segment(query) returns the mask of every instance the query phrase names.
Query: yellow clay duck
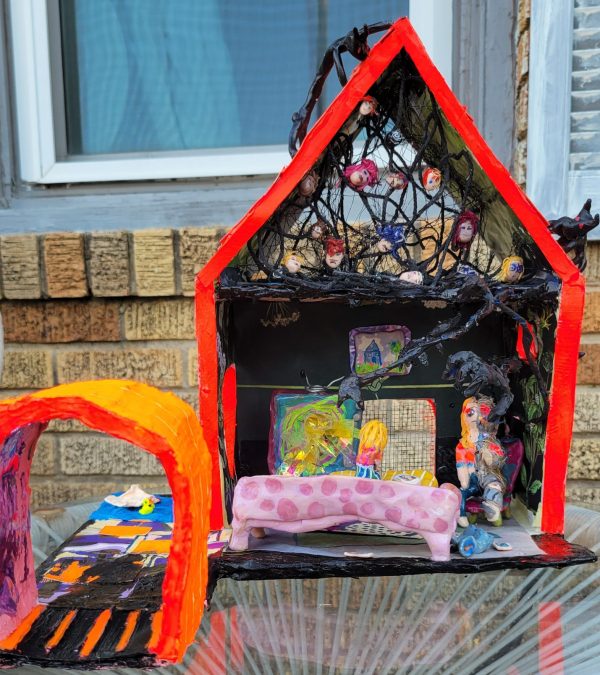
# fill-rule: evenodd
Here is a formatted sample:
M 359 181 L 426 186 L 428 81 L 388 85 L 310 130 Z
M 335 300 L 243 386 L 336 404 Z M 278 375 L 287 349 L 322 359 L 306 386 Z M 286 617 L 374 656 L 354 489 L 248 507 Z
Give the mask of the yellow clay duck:
M 142 515 L 147 515 L 153 512 L 155 508 L 155 504 L 149 499 L 147 498 L 143 500 L 141 508 L 139 509 L 139 513 Z

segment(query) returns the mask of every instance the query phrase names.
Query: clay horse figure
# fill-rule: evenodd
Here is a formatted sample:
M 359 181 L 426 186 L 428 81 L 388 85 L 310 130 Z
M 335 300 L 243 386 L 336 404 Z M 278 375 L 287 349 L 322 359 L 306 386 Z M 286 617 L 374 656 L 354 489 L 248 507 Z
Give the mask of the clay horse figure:
M 579 214 L 574 218 L 564 216 L 556 220 L 549 221 L 549 229 L 551 233 L 559 236 L 558 243 L 567 254 L 574 251 L 573 261 L 580 271 L 584 271 L 587 265 L 587 261 L 585 253 L 585 249 L 587 241 L 587 234 L 600 224 L 600 214 L 592 216 L 591 212 L 592 200 L 588 198 Z

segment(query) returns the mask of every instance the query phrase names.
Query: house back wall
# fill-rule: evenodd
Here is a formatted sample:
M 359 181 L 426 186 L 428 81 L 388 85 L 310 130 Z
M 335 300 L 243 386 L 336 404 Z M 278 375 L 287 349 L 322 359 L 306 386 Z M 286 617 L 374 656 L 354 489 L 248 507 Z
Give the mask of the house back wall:
M 132 378 L 173 391 L 197 408 L 197 362 L 194 335 L 194 274 L 213 253 L 223 228 L 196 228 L 180 230 L 144 230 L 133 232 L 5 236 L 0 238 L 0 309 L 4 319 L 6 338 L 5 366 L 0 389 L 0 396 L 7 397 L 77 379 Z M 42 438 L 35 460 L 31 484 L 33 505 L 43 505 L 92 496 L 100 496 L 137 481 L 154 490 L 166 488 L 160 467 L 146 454 L 126 444 L 88 431 L 76 422 L 55 422 Z M 600 507 L 600 243 L 590 243 L 588 252 L 586 312 L 581 350 L 587 354 L 580 364 L 574 440 L 569 467 L 568 498 Z M 336 366 L 331 365 L 332 378 L 348 371 L 347 350 Z M 453 409 L 440 406 L 439 417 L 456 420 Z M 418 330 L 408 317 L 400 315 L 397 323 L 406 323 L 417 336 Z M 435 367 L 414 366 L 414 378 L 418 369 L 432 374 Z M 295 363 L 293 371 L 295 381 L 299 380 Z
M 305 383 L 299 373 L 304 370 L 312 384 L 324 385 L 350 372 L 349 333 L 352 328 L 393 324 L 406 325 L 414 338 L 427 334 L 437 323 L 454 316 L 454 308 L 428 309 L 419 303 L 395 303 L 354 307 L 339 303 L 291 302 L 285 304 L 286 311 L 299 313 L 298 320 L 285 327 L 266 327 L 262 324 L 270 303 L 260 302 L 234 302 L 233 307 L 233 337 L 238 386 L 238 444 L 245 470 L 257 473 L 266 470 L 266 446 L 270 424 L 269 408 L 272 390 L 301 386 Z M 438 438 L 457 438 L 460 434 L 459 416 L 462 398 L 456 390 L 441 378 L 448 354 L 464 349 L 471 349 L 484 356 L 503 353 L 503 334 L 499 316 L 491 315 L 479 327 L 460 340 L 445 345 L 443 354 L 430 349 L 428 366 L 416 362 L 408 374 L 389 378 L 385 384 L 401 388 L 383 388 L 378 393 L 378 398 L 431 398 L 436 402 L 436 429 Z M 259 455 L 250 462 L 246 456 L 248 451 Z M 364 391 L 365 398 L 375 398 L 375 394 Z

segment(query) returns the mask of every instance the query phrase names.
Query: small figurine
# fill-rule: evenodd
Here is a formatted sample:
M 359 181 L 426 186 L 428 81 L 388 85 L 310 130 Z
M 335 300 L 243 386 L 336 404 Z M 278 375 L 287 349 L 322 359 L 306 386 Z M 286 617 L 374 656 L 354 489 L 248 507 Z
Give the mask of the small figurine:
M 417 285 L 423 285 L 424 280 L 423 273 L 418 270 L 409 270 L 401 273 L 398 275 L 399 280 L 409 283 Z
M 479 222 L 478 216 L 473 211 L 465 211 L 458 216 L 455 222 L 451 243 L 454 250 L 465 250 L 469 248 L 478 230 Z
M 298 191 L 301 196 L 308 197 L 312 195 L 316 191 L 318 184 L 319 178 L 315 171 L 311 170 L 304 176 L 298 185 Z
M 317 219 L 310 229 L 310 235 L 312 239 L 318 241 L 323 239 L 326 235 L 329 229 L 326 222 L 321 219 Z
M 492 545 L 496 536 L 474 525 L 469 525 L 461 532 L 455 533 L 452 537 L 452 543 L 457 546 L 459 554 L 466 558 L 470 557 L 475 554 L 481 554 L 488 550 Z
M 142 505 L 138 512 L 142 515 L 146 515 L 150 514 L 155 510 L 155 506 L 154 502 L 151 501 L 151 499 L 144 499 L 142 503 Z
M 505 459 L 503 448 L 496 438 L 497 425 L 489 422 L 489 416 L 493 406 L 493 400 L 488 397 L 468 397 L 463 404 L 461 412 L 461 428 L 462 434 L 456 449 L 456 463 L 462 498 L 458 524 L 462 527 L 468 527 L 466 504 L 468 497 L 481 496 L 483 510 L 487 520 L 498 526 L 502 523 L 501 512 L 506 484 L 502 469 Z
M 524 273 L 524 262 L 522 257 L 518 256 L 509 256 L 504 259 L 498 277 L 499 281 L 506 283 L 517 283 L 522 277 Z
M 551 233 L 558 236 L 558 243 L 567 254 L 573 251 L 573 263 L 578 267 L 580 271 L 584 271 L 587 265 L 587 261 L 585 253 L 585 249 L 587 241 L 587 234 L 600 224 L 600 215 L 597 214 L 593 217 L 591 213 L 592 200 L 588 199 L 584 204 L 583 208 L 575 218 L 565 216 L 558 219 L 549 221 L 549 229 Z
M 371 96 L 366 96 L 361 99 L 361 102 L 359 108 L 359 114 L 365 117 L 378 115 L 377 109 L 378 107 L 378 103 L 376 99 Z
M 392 148 L 398 145 L 402 142 L 402 136 L 399 130 L 396 129 L 386 134 L 385 138 L 385 142 L 387 146 Z
M 470 525 L 463 530 L 456 532 L 452 537 L 452 544 L 458 547 L 458 552 L 465 558 L 473 556 L 471 555 L 484 553 L 492 547 L 496 550 L 502 552 L 507 552 L 512 550 L 512 545 L 508 542 L 500 538 L 497 534 L 488 532 L 474 525 Z
M 404 227 L 404 223 L 396 223 L 388 222 L 376 227 L 376 232 L 380 238 L 376 245 L 377 251 L 381 253 L 391 253 L 396 260 L 398 259 L 398 249 L 405 243 Z
M 386 426 L 380 420 L 371 420 L 362 426 L 359 433 L 359 447 L 356 462 L 356 476 L 360 478 L 365 478 L 382 479 L 379 472 L 383 456 L 383 451 L 387 445 L 388 437 L 388 431 Z
M 436 192 L 439 188 L 441 184 L 442 179 L 442 175 L 439 169 L 433 168 L 427 168 L 423 171 L 422 178 L 422 182 L 424 189 L 428 192 Z
M 366 187 L 377 183 L 378 179 L 378 170 L 375 162 L 369 159 L 363 159 L 358 163 L 347 167 L 344 171 L 344 175 L 352 187 L 358 191 L 362 191 Z
M 340 267 L 344 257 L 345 251 L 344 240 L 331 237 L 328 237 L 325 242 L 325 263 L 329 268 L 334 269 Z
M 406 175 L 402 172 L 397 172 L 393 173 L 390 173 L 384 178 L 391 189 L 399 190 L 403 190 L 409 185 L 409 181 Z
M 293 250 L 285 253 L 281 261 L 281 265 L 286 269 L 288 273 L 293 274 L 297 274 L 301 269 L 305 261 L 304 256 L 297 251 Z

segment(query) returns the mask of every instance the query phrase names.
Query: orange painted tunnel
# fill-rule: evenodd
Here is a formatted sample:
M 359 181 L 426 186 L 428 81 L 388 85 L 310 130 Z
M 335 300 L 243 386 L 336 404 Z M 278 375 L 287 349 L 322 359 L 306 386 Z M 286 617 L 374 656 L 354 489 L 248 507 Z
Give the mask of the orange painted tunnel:
M 76 419 L 90 428 L 129 442 L 158 457 L 162 464 L 174 497 L 174 523 L 171 548 L 166 568 L 162 591 L 161 621 L 157 623 L 149 648 L 159 660 L 180 661 L 193 639 L 202 617 L 207 581 L 207 541 L 209 525 L 211 460 L 196 414 L 190 406 L 173 395 L 139 383 L 120 380 L 103 380 L 63 385 L 17 398 L 0 401 L 0 468 L 3 474 L 9 470 L 23 477 L 14 482 L 12 523 L 0 522 L 0 549 L 17 551 L 15 547 L 3 546 L 8 542 L 21 542 L 19 549 L 2 567 L 14 570 L 14 580 L 0 579 L 3 585 L 16 583 L 12 597 L 16 598 L 16 609 L 0 614 L 0 639 L 5 639 L 25 621 L 38 602 L 29 528 L 29 470 L 37 439 L 49 421 L 56 419 Z M 30 451 L 10 454 L 10 439 L 20 437 L 14 433 L 29 424 Z

